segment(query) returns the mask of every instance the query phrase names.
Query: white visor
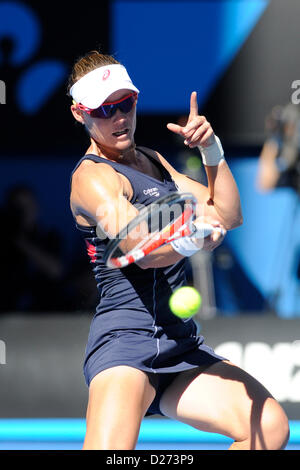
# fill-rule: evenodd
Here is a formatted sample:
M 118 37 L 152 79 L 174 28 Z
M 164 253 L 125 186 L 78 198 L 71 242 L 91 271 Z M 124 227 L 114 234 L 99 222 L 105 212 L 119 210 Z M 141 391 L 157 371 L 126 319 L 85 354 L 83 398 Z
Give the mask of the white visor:
M 133 84 L 124 66 L 120 64 L 112 64 L 100 67 L 88 73 L 78 80 L 70 89 L 70 93 L 75 102 L 80 103 L 91 109 L 96 109 L 113 93 L 121 89 L 127 89 L 139 93 L 139 91 Z

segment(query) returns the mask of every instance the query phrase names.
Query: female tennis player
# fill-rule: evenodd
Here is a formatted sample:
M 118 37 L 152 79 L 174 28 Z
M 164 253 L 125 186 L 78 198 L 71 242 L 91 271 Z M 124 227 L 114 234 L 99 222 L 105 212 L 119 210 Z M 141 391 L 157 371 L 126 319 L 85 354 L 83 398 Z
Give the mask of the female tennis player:
M 141 422 L 147 414 L 160 414 L 188 424 L 200 430 L 223 434 L 233 439 L 230 449 L 283 449 L 287 441 L 289 430 L 287 417 L 280 406 L 266 389 L 252 377 L 204 344 L 204 337 L 197 335 L 194 320 L 183 321 L 171 313 L 168 304 L 169 297 L 175 289 L 185 284 L 185 260 L 200 248 L 197 240 L 185 237 L 160 248 L 139 261 L 121 269 L 109 269 L 103 261 L 102 256 L 107 243 L 139 213 L 139 208 L 154 203 L 157 197 L 176 191 L 193 193 L 200 208 L 199 217 L 215 227 L 211 235 L 205 239 L 203 249 L 211 250 L 220 244 L 224 236 L 218 229 L 230 230 L 241 225 L 242 219 L 238 189 L 224 156 L 221 144 L 204 116 L 198 115 L 196 92 L 191 93 L 189 118 L 185 126 L 169 123 L 167 129 L 182 136 L 184 146 L 198 147 L 201 153 L 208 181 L 208 188 L 178 172 L 156 151 L 135 145 L 136 108 L 139 91 L 133 84 L 125 68 L 112 57 L 92 51 L 75 63 L 69 81 L 69 93 L 72 98 L 71 110 L 75 119 L 84 126 L 90 139 L 90 146 L 74 168 L 71 180 L 71 209 L 78 229 L 83 233 L 100 294 L 100 301 L 91 324 L 84 365 L 85 378 L 89 388 L 86 434 L 83 449 L 135 449 Z

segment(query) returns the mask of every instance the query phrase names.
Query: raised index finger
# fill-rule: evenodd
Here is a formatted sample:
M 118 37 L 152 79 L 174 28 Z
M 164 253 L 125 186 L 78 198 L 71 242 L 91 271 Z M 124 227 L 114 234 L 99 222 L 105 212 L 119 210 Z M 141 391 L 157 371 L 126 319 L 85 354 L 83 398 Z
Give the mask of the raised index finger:
M 197 96 L 197 92 L 195 91 L 191 93 L 190 102 L 190 111 L 188 121 L 192 120 L 194 117 L 198 116 L 198 109 Z

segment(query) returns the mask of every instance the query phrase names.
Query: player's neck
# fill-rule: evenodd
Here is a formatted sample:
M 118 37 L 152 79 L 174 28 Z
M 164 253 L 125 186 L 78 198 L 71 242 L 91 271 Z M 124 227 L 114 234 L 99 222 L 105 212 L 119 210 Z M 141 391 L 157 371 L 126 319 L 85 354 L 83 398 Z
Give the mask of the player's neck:
M 137 154 L 134 143 L 128 148 L 124 150 L 114 149 L 100 145 L 91 138 L 91 144 L 86 153 L 87 154 L 91 153 L 99 156 L 100 157 L 115 161 L 123 164 L 130 165 L 135 166 L 133 165 L 138 165 L 137 158 Z

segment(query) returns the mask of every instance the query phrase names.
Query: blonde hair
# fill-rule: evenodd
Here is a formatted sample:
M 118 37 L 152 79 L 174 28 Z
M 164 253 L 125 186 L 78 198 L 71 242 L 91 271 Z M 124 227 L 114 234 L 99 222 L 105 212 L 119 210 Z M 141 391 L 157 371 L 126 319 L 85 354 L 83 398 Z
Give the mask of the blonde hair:
M 113 64 L 119 64 L 119 62 L 113 57 L 109 55 L 103 54 L 96 50 L 93 50 L 77 60 L 73 66 L 71 73 L 68 80 L 67 93 L 70 97 L 70 90 L 73 85 L 81 78 L 89 72 L 93 70 L 102 66 Z

